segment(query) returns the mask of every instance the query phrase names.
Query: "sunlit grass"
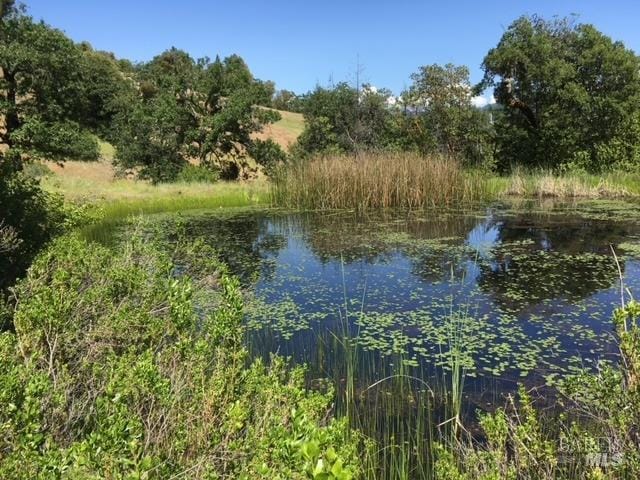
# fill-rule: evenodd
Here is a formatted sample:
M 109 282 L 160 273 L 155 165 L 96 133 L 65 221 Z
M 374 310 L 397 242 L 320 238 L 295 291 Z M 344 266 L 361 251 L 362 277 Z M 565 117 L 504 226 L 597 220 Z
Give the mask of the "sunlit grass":
M 318 157 L 309 161 L 294 162 L 277 177 L 273 185 L 273 201 L 278 205 L 294 208 L 319 209 L 332 209 L 347 208 L 360 210 L 382 208 L 406 208 L 411 209 L 476 201 L 487 199 L 488 193 L 487 175 L 480 171 L 463 169 L 462 165 L 457 161 L 437 156 L 425 157 L 410 153 L 361 154 L 357 157 L 341 156 Z
M 125 179 L 112 179 L 101 177 L 92 177 L 89 171 L 99 169 L 98 165 L 87 164 L 87 174 L 73 175 L 52 175 L 42 179 L 43 187 L 49 191 L 62 194 L 67 200 L 85 202 L 132 202 L 136 200 L 155 200 L 162 199 L 183 202 L 187 199 L 199 198 L 222 197 L 243 198 L 247 195 L 252 198 L 267 192 L 267 185 L 263 182 L 241 183 L 236 182 L 232 183 L 221 182 L 217 183 L 171 183 L 154 185 L 149 182 Z
M 263 181 L 247 182 L 187 183 L 177 183 L 153 185 L 149 182 L 126 179 L 111 179 L 101 162 L 87 163 L 75 162 L 65 166 L 66 170 L 41 178 L 44 188 L 48 191 L 60 194 L 68 201 L 80 204 L 89 204 L 94 211 L 95 222 L 83 229 L 86 237 L 96 240 L 108 238 L 115 226 L 130 216 L 177 212 L 199 209 L 211 209 L 254 206 L 267 203 L 269 199 L 267 183 Z
M 242 184 L 227 182 L 207 185 L 197 184 L 185 184 L 177 191 L 178 184 L 156 186 L 157 190 L 148 191 L 146 195 L 137 197 L 124 197 L 117 200 L 105 201 L 97 204 L 99 220 L 83 229 L 84 236 L 89 239 L 96 240 L 104 240 L 109 238 L 117 224 L 131 216 L 178 212 L 200 209 L 213 209 L 239 207 L 245 207 L 263 204 L 268 200 L 266 184 Z
M 290 112 L 283 111 L 279 111 L 281 118 L 275 125 L 281 127 L 297 137 L 302 133 L 305 127 L 304 120 L 302 114 Z
M 598 175 L 576 172 L 560 175 L 545 170 L 529 171 L 522 169 L 515 169 L 511 175 L 491 180 L 504 195 L 527 197 L 585 198 L 611 198 L 632 197 L 640 195 L 640 173 L 611 172 Z
M 149 214 L 197 209 L 250 206 L 265 203 L 267 199 L 266 187 L 259 187 L 224 183 L 215 185 L 215 188 L 198 188 L 190 185 L 180 190 L 162 189 L 149 195 L 138 198 L 124 198 L 103 204 L 102 209 L 105 216 L 111 218 L 128 216 L 134 214 Z

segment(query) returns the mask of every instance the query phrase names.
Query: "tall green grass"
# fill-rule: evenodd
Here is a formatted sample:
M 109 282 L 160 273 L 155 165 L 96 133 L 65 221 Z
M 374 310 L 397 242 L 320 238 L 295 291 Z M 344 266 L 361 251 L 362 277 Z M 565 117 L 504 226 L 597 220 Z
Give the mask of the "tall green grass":
M 115 226 L 127 218 L 133 216 L 163 213 L 172 213 L 200 209 L 211 209 L 254 206 L 268 203 L 268 195 L 266 189 L 262 187 L 255 188 L 234 184 L 220 184 L 220 187 L 208 194 L 197 192 L 193 194 L 186 193 L 185 195 L 165 195 L 160 192 L 156 195 L 140 198 L 124 199 L 107 202 L 97 205 L 97 220 L 82 230 L 83 235 L 90 240 L 104 241 L 111 235 Z

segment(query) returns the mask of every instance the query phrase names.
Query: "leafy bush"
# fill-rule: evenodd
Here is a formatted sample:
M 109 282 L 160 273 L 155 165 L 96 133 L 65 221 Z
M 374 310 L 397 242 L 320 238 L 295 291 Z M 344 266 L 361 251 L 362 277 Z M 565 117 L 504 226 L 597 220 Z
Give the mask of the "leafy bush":
M 267 175 L 273 175 L 278 167 L 286 163 L 288 158 L 286 153 L 277 143 L 270 139 L 265 140 L 254 140 L 249 148 L 248 153 L 257 163 L 263 167 Z
M 191 164 L 187 164 L 178 174 L 175 181 L 189 183 L 214 183 L 218 181 L 220 177 L 220 172 L 214 168 Z
M 63 229 L 66 218 L 61 198 L 45 193 L 40 187 L 36 179 L 30 178 L 21 171 L 21 164 L 14 159 L 0 156 L 0 242 L 3 246 L 0 256 L 0 291 L 12 283 L 16 277 L 21 276 L 37 252 L 55 235 L 60 233 Z
M 146 235 L 134 232 L 116 252 L 69 235 L 57 240 L 33 264 L 26 279 L 16 287 L 15 332 L 0 335 L 0 477 L 8 480 L 20 478 L 165 478 L 186 475 L 190 478 L 225 479 L 271 478 L 290 479 L 350 479 L 357 470 L 357 437 L 348 437 L 345 422 L 326 420 L 330 396 L 304 390 L 302 369 L 289 370 L 282 359 L 274 358 L 268 365 L 259 360 L 248 364 L 242 331 L 242 301 L 238 281 L 230 276 L 203 242 L 172 247 L 173 257 Z M 205 315 L 196 306 L 202 296 L 219 298 L 217 307 Z
M 95 136 L 88 131 L 80 127 L 77 123 L 69 121 L 56 123 L 46 123 L 37 119 L 31 118 L 25 122 L 23 126 L 13 134 L 13 139 L 20 148 L 35 155 L 47 158 L 80 160 L 93 161 L 98 159 L 100 151 L 98 142 Z

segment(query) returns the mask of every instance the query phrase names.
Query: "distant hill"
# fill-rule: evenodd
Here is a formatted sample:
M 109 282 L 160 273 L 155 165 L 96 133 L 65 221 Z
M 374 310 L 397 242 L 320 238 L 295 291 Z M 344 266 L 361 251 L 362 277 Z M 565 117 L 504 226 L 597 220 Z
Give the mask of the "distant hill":
M 302 114 L 285 111 L 278 111 L 282 117 L 278 122 L 264 127 L 263 131 L 254 137 L 262 140 L 271 139 L 280 145 L 282 148 L 287 149 L 295 142 L 304 129 L 304 119 Z

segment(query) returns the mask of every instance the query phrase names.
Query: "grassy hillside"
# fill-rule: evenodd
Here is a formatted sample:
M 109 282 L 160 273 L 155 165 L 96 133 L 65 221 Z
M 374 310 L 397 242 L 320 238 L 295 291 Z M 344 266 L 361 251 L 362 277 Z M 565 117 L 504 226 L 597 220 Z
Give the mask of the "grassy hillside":
M 304 129 L 304 119 L 302 114 L 284 111 L 279 111 L 282 117 L 279 121 L 271 125 L 266 126 L 262 132 L 255 137 L 263 140 L 271 139 L 287 150 L 292 145 Z
M 178 183 L 154 186 L 147 182 L 120 178 L 115 178 L 115 170 L 112 164 L 115 152 L 114 147 L 105 142 L 100 142 L 101 158 L 96 162 L 74 161 L 70 160 L 60 164 L 53 162 L 44 162 L 53 174 L 43 178 L 43 186 L 49 191 L 60 193 L 70 200 L 79 201 L 140 201 L 163 198 L 196 198 L 215 197 L 225 193 L 233 193 L 233 197 L 240 194 L 240 190 L 263 193 L 267 190 L 263 181 L 253 182 L 250 189 L 245 186 L 221 184 L 216 185 L 195 183 Z M 268 127 L 256 137 L 263 139 L 272 139 L 284 148 L 288 148 L 297 138 L 304 128 L 304 120 L 301 114 L 279 111 L 283 119 Z

